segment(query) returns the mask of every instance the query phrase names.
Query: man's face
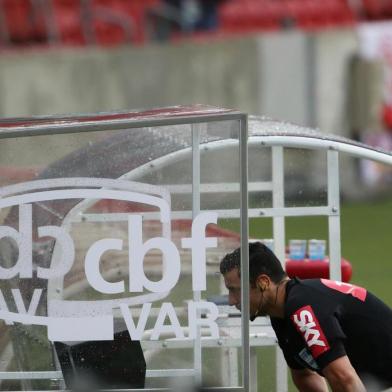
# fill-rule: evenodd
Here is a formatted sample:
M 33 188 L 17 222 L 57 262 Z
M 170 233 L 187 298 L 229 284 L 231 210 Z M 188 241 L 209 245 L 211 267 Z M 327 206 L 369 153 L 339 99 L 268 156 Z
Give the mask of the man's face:
M 234 306 L 239 310 L 241 310 L 241 280 L 238 269 L 234 268 L 223 275 L 225 284 L 229 292 L 229 305 Z M 252 319 L 258 312 L 262 300 L 260 290 L 250 285 L 249 289 L 250 309 L 250 318 Z

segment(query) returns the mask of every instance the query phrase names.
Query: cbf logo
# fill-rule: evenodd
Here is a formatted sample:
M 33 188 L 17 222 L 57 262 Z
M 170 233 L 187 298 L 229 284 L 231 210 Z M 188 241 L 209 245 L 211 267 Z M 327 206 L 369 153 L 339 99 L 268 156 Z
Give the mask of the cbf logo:
M 140 295 L 140 302 L 128 298 L 100 301 L 67 301 L 51 296 L 48 289 L 48 317 L 36 315 L 43 289 L 35 289 L 27 309 L 20 289 L 11 289 L 17 312 L 10 312 L 2 292 L 0 290 L 0 317 L 8 324 L 16 323 L 46 325 L 48 329 L 48 339 L 54 341 L 113 340 L 114 324 L 113 310 L 119 309 L 132 339 L 142 340 L 152 305 L 148 298 L 163 298 L 178 284 L 181 268 L 181 259 L 179 250 L 171 239 L 171 212 L 170 195 L 165 189 L 151 185 L 119 180 L 88 178 L 65 178 L 34 181 L 0 188 L 0 210 L 11 207 L 19 209 L 18 229 L 8 226 L 0 226 L 0 241 L 5 238 L 12 239 L 18 248 L 18 257 L 13 266 L 0 264 L 0 279 L 7 280 L 17 278 L 19 282 L 35 277 L 48 281 L 48 288 L 55 282 L 62 281 L 75 263 L 75 245 L 67 227 L 67 222 L 78 210 L 84 210 L 78 202 L 63 220 L 61 225 L 42 225 L 33 230 L 33 203 L 72 199 L 90 201 L 105 199 L 117 200 L 153 206 L 158 209 L 163 235 L 143 241 L 143 219 L 141 215 L 129 214 L 127 218 L 128 228 L 128 258 L 129 276 L 127 286 L 125 280 L 107 281 L 101 272 L 101 258 L 106 251 L 121 251 L 124 247 L 124 240 L 117 238 L 103 238 L 92 243 L 84 256 L 84 271 L 88 284 L 100 293 L 107 294 L 139 293 L 149 291 L 152 296 Z M 193 220 L 190 238 L 181 238 L 181 248 L 191 250 L 192 260 L 192 288 L 196 291 L 206 291 L 206 249 L 217 247 L 217 238 L 206 237 L 206 225 L 217 222 L 217 213 L 204 211 Z M 190 301 L 188 307 L 189 338 L 193 339 L 199 326 L 209 327 L 212 337 L 218 337 L 217 317 L 219 309 L 212 303 L 204 301 L 196 302 Z M 150 339 L 158 339 L 163 332 L 173 332 L 178 339 L 185 337 L 172 303 L 166 302 L 161 305 Z M 55 242 L 50 267 L 35 266 L 33 262 L 33 237 L 51 237 Z M 146 254 L 154 248 L 162 253 L 162 278 L 158 281 L 152 281 L 146 276 L 143 265 Z M 129 306 L 133 304 L 143 305 L 137 323 Z M 166 317 L 171 323 L 165 326 Z M 201 313 L 205 313 L 206 317 L 201 318 Z

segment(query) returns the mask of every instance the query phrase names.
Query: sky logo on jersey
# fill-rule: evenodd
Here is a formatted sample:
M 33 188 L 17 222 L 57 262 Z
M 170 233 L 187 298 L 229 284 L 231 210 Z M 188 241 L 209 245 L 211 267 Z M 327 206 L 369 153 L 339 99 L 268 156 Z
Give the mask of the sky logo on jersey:
M 321 279 L 321 282 L 326 286 L 330 288 L 338 291 L 344 294 L 349 294 L 363 302 L 365 301 L 367 294 L 367 290 L 361 287 L 346 283 L 324 279 Z
M 298 331 L 303 337 L 312 354 L 313 357 L 316 358 L 322 354 L 330 349 L 330 347 L 321 327 L 315 314 L 311 306 L 307 305 L 297 310 L 291 317 Z

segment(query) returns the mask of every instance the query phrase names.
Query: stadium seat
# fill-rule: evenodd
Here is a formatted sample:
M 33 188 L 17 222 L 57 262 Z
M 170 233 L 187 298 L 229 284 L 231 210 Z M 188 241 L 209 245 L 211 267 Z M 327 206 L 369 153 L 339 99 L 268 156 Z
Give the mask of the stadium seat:
M 82 24 L 82 12 L 80 0 L 52 0 L 54 21 L 60 38 L 60 43 L 72 45 L 83 45 L 86 43 Z
M 148 9 L 158 3 L 158 0 L 131 0 L 91 0 L 91 15 L 97 43 L 99 45 L 115 45 L 128 43 L 139 44 L 145 42 L 145 16 Z
M 3 43 L 18 45 L 40 42 L 44 41 L 46 38 L 46 31 L 44 21 L 39 12 L 38 8 L 35 8 L 33 0 L 1 0 L 0 3 L 3 26 L 2 28 L 3 34 L 3 40 L 9 41 Z

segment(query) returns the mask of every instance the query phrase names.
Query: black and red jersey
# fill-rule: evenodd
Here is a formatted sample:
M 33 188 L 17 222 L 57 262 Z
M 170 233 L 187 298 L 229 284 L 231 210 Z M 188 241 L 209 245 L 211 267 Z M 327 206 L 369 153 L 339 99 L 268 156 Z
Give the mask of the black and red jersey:
M 284 319 L 271 318 L 271 322 L 287 362 L 292 369 L 310 368 L 322 375 L 322 369 L 337 358 L 347 355 L 352 365 L 365 385 L 377 383 L 381 388 L 392 387 L 392 310 L 380 300 L 363 288 L 349 284 L 323 279 L 314 279 L 304 280 L 292 279 L 286 285 L 285 315 Z

